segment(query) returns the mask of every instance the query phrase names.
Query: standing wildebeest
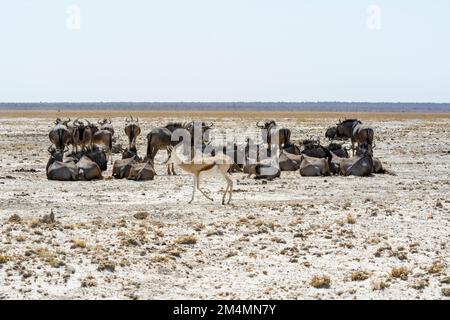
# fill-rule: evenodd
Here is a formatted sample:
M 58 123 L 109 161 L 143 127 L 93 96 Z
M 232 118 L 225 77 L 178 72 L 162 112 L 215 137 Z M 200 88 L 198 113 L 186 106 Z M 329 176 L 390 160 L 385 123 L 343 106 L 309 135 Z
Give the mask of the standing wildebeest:
M 168 152 L 168 159 L 172 151 L 172 147 L 179 143 L 181 141 L 172 141 L 172 134 L 175 130 L 180 129 L 187 130 L 191 137 L 191 147 L 194 146 L 194 130 L 196 123 L 193 121 L 189 123 L 171 122 L 164 127 L 153 128 L 147 136 L 148 143 L 147 148 L 147 159 L 154 160 L 158 151 L 164 149 Z M 203 147 L 203 137 L 207 131 L 213 127 L 212 123 L 208 125 L 204 122 L 201 122 L 202 145 Z M 167 171 L 168 175 L 172 174 L 175 175 L 174 167 L 174 163 L 167 163 Z
M 89 121 L 87 126 L 86 124 L 85 126 L 84 122 L 80 121 L 77 119 L 73 122 L 74 125 L 73 142 L 75 149 L 75 153 L 79 152 L 78 151 L 78 145 L 79 147 L 80 145 L 82 153 L 84 151 L 86 147 L 91 145 L 92 137 L 92 130 Z
M 46 169 L 46 175 L 48 180 L 69 181 L 74 181 L 78 180 L 78 176 L 76 164 L 72 161 L 73 162 L 63 162 L 63 152 L 51 147 L 48 150 L 50 154 L 50 157 L 47 164 Z
M 267 121 L 262 125 L 259 124 L 259 120 L 256 125 L 256 126 L 261 129 L 265 129 L 267 132 L 267 142 L 269 146 L 269 149 L 272 144 L 272 135 L 274 132 L 278 132 L 278 140 L 273 143 L 277 143 L 280 148 L 284 145 L 288 145 L 290 142 L 291 131 L 289 129 L 280 127 L 280 128 L 277 126 L 275 121 L 273 120 L 269 120 L 271 121 Z
M 370 127 L 363 125 L 362 122 L 356 119 L 347 119 L 343 121 L 338 122 L 336 126 L 337 132 L 336 130 L 337 137 L 346 138 L 350 138 L 352 145 L 352 154 L 355 155 L 355 148 L 354 144 L 357 143 L 359 144 L 365 142 L 373 148 L 374 147 L 373 143 L 374 139 L 374 130 Z
M 67 125 L 70 120 L 64 121 L 58 118 L 55 122 L 55 126 L 53 127 L 49 133 L 49 138 L 50 140 L 55 146 L 58 151 L 62 152 L 69 143 L 70 145 L 71 139 L 71 135 Z
M 113 126 L 110 119 L 102 119 L 104 120 L 99 120 L 98 123 L 100 125 L 100 129 L 103 130 L 108 130 L 110 132 L 113 137 L 115 132 Z
M 370 176 L 373 172 L 373 157 L 372 148 L 370 144 L 365 144 L 365 148 L 361 150 L 360 156 L 355 156 L 349 159 L 343 159 L 340 163 L 340 174 L 347 176 L 351 175 L 360 176 Z
M 109 158 L 110 158 L 111 164 L 113 164 L 112 151 L 112 145 L 113 135 L 110 130 L 106 129 L 99 129 L 96 125 L 89 123 L 88 126 L 90 128 L 92 137 L 91 140 L 91 148 L 95 145 L 97 145 L 105 147 Z
M 139 125 L 139 121 L 138 117 L 135 121 L 131 115 L 131 119 L 126 118 L 126 125 L 124 130 L 129 140 L 129 149 L 131 150 L 132 147 L 136 145 L 136 141 L 137 137 L 141 134 L 141 130 Z

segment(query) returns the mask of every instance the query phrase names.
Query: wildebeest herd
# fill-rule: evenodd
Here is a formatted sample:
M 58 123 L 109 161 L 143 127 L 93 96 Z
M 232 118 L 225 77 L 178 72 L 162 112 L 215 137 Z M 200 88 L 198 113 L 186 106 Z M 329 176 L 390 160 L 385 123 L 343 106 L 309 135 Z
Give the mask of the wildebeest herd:
M 325 135 L 330 141 L 327 146 L 321 145 L 319 138 L 309 138 L 296 144 L 291 141 L 291 130 L 277 125 L 273 120 L 255 124 L 261 131 L 262 143 L 256 143 L 248 136 L 243 144 L 231 143 L 216 145 L 210 139 L 210 130 L 215 125 L 202 122 L 170 122 L 165 126 L 152 129 L 147 136 L 147 152 L 143 158 L 138 155 L 136 143 L 141 131 L 139 119 L 125 119 L 124 132 L 128 138 L 128 146 L 123 148 L 115 135 L 115 131 L 109 119 L 100 120 L 96 123 L 77 119 L 73 121 L 57 119 L 49 134 L 49 138 L 52 143 L 48 150 L 50 154 L 46 170 L 48 180 L 73 181 L 81 180 L 85 181 L 102 179 L 102 172 L 107 170 L 109 160 L 113 165 L 112 176 L 117 179 L 126 179 L 140 181 L 153 180 L 156 173 L 154 167 L 155 157 L 159 150 L 166 150 L 168 154 L 167 165 L 167 175 L 175 175 L 174 164 L 194 177 L 192 200 L 197 189 L 207 198 L 213 200 L 199 187 L 199 174 L 208 171 L 221 173 L 227 184 L 222 200 L 223 204 L 228 193 L 228 204 L 231 199 L 233 184 L 230 173 L 237 171 L 246 173 L 250 177 L 270 180 L 280 177 L 282 171 L 299 171 L 301 176 L 327 176 L 332 175 L 351 176 L 369 176 L 375 173 L 395 174 L 384 168 L 380 160 L 373 156 L 374 142 L 374 130 L 356 119 L 346 119 L 327 129 Z M 176 130 L 183 130 L 188 135 L 174 139 Z M 121 158 L 113 162 L 112 153 L 121 153 Z M 193 156 L 199 148 L 201 155 L 200 161 Z M 351 140 L 351 148 L 345 148 L 345 140 Z M 195 135 L 198 127 L 201 135 Z M 352 149 L 352 157 L 348 154 Z

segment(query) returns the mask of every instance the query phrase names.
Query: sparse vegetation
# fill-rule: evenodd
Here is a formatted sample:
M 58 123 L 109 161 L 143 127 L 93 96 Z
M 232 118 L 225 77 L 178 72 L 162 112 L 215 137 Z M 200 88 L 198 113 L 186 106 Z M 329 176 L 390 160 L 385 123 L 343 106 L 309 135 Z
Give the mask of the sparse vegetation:
M 448 297 L 450 297 L 450 288 L 442 288 L 441 291 L 443 296 Z
M 369 278 L 369 273 L 367 271 L 360 270 L 352 272 L 350 277 L 352 281 L 363 281 Z
M 391 270 L 390 274 L 392 278 L 399 278 L 403 280 L 407 280 L 409 274 L 409 270 L 405 267 L 401 266 L 403 267 L 395 267 Z
M 442 272 L 445 266 L 443 263 L 438 262 L 434 262 L 427 270 L 429 274 L 438 274 Z
M 382 290 L 383 290 L 389 287 L 389 284 L 383 279 L 379 279 L 381 280 L 376 280 L 371 283 L 371 287 L 373 291 Z
M 195 236 L 191 235 L 184 235 L 186 236 L 182 236 L 175 240 L 175 243 L 178 244 L 196 244 L 197 242 L 197 238 Z
M 348 214 L 346 218 L 346 222 L 349 224 L 354 224 L 356 223 L 356 219 L 350 214 Z
M 72 242 L 71 249 L 84 248 L 86 248 L 86 242 L 84 240 L 78 239 L 74 239 L 76 240 L 72 240 Z
M 330 288 L 331 284 L 331 280 L 329 276 L 317 276 L 317 275 L 313 277 L 310 283 L 314 288 Z
M 0 264 L 4 264 L 8 262 L 9 261 L 9 257 L 4 255 L 0 255 Z

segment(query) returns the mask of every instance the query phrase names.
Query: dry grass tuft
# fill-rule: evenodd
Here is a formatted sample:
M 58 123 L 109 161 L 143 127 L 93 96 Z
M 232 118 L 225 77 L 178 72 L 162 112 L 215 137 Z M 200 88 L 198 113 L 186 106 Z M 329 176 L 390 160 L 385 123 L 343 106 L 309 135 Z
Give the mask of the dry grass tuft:
M 9 257 L 4 255 L 0 255 L 0 264 L 3 264 L 7 263 L 10 259 Z
M 185 235 L 187 236 L 182 236 L 175 240 L 175 243 L 178 244 L 196 244 L 197 242 L 197 238 L 195 236 L 191 235 Z
M 346 218 L 346 222 L 349 224 L 354 224 L 356 223 L 356 219 L 350 214 L 348 214 Z
M 448 297 L 450 297 L 450 288 L 442 288 L 441 291 L 443 296 Z
M 72 244 L 71 249 L 82 248 L 86 248 L 86 242 L 84 240 L 78 239 L 74 239 L 76 240 L 72 240 Z
M 317 276 L 317 275 L 313 277 L 310 283 L 314 288 L 330 288 L 331 284 L 331 280 L 329 276 Z
M 390 276 L 393 278 L 399 278 L 403 280 L 407 280 L 409 274 L 409 270 L 405 267 L 394 267 L 391 271 Z
M 13 214 L 13 215 L 9 217 L 8 222 L 13 223 L 20 223 L 22 221 L 21 217 L 17 214 Z
M 27 238 L 23 235 L 19 235 L 16 237 L 16 241 L 20 242 L 24 242 L 26 239 Z
M 445 267 L 445 265 L 441 263 L 437 262 L 434 262 L 427 270 L 429 274 L 438 274 L 442 272 Z
M 369 273 L 367 271 L 361 270 L 356 271 L 352 272 L 350 277 L 352 281 L 363 281 L 369 278 Z

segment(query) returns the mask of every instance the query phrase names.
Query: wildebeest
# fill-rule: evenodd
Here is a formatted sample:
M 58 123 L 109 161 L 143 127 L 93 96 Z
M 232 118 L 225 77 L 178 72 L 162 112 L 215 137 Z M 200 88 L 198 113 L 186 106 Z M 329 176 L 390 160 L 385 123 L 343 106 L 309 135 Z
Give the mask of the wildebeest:
M 101 131 L 102 130 L 106 130 L 110 132 L 113 137 L 115 132 L 113 126 L 110 119 L 106 119 L 106 118 L 102 120 L 97 121 L 100 126 Z
M 281 171 L 295 171 L 299 169 L 300 167 L 301 159 L 302 161 L 301 155 L 293 154 L 288 152 L 284 150 L 283 149 L 280 153 L 278 161 L 279 162 L 279 166 Z
M 257 122 L 256 126 L 261 129 L 266 130 L 266 131 L 267 136 L 266 137 L 269 147 L 269 149 L 272 144 L 272 134 L 276 133 L 277 131 L 278 135 L 278 141 L 274 141 L 273 144 L 278 144 L 279 148 L 290 143 L 291 131 L 291 130 L 286 128 L 280 127 L 279 128 L 274 120 L 270 120 L 265 122 L 261 125 Z
M 127 135 L 129 141 L 129 145 L 128 148 L 130 149 L 137 144 L 136 143 L 137 138 L 141 133 L 141 129 L 139 125 L 139 119 L 134 119 L 131 115 L 131 119 L 126 118 L 126 125 L 124 130 L 126 135 Z
M 74 127 L 73 138 L 73 143 L 75 150 L 77 154 L 78 150 L 79 145 L 81 147 L 81 151 L 85 150 L 86 147 L 91 145 L 92 137 L 92 133 L 91 128 L 89 125 L 89 121 L 87 126 L 83 122 L 76 119 L 73 123 Z
M 91 141 L 93 146 L 94 145 L 103 146 L 106 150 L 107 155 L 108 153 L 108 158 L 110 158 L 111 164 L 113 163 L 112 152 L 112 135 L 110 131 L 105 129 L 101 129 L 94 132 L 93 133 Z
M 342 158 L 347 158 L 349 157 L 348 150 L 350 150 L 343 146 L 343 144 L 337 143 L 331 143 L 325 148 L 327 149 L 335 155 Z
M 381 160 L 380 159 L 376 157 L 372 157 L 373 165 L 373 173 L 380 174 L 387 174 L 396 176 L 395 172 L 384 168 L 384 167 Z M 359 144 L 356 150 L 356 156 L 363 156 L 366 151 L 368 147 L 366 143 L 364 143 L 360 145 Z
M 58 118 L 55 122 L 55 126 L 53 127 L 49 133 L 49 138 L 50 140 L 55 146 L 58 151 L 62 152 L 69 143 L 70 145 L 71 139 L 71 134 L 67 126 L 70 119 L 66 121 L 62 121 L 62 120 Z
M 127 159 L 117 160 L 114 162 L 112 176 L 117 179 L 121 179 L 128 178 L 131 169 L 134 164 L 139 163 L 133 158 L 125 158 Z
M 152 163 L 149 159 L 148 161 L 137 163 L 132 164 L 127 179 L 131 180 L 140 181 L 144 181 L 153 180 L 155 175 L 155 171 Z
M 83 156 L 76 164 L 78 172 L 78 180 L 87 181 L 102 179 L 102 176 L 100 167 L 93 161 L 88 157 L 87 156 Z
M 361 150 L 361 156 L 355 156 L 349 159 L 345 159 L 340 162 L 340 174 L 346 176 L 352 175 L 359 176 L 370 176 L 373 172 L 373 154 L 371 145 L 367 144 L 367 148 L 364 148 L 364 150 Z
M 74 181 L 78 180 L 78 174 L 76 165 L 73 161 L 71 162 L 63 162 L 63 152 L 50 147 L 48 150 L 50 154 L 50 157 L 47 164 L 46 169 L 46 175 L 48 180 L 69 181 Z
M 122 149 L 122 159 L 134 158 L 135 160 L 139 160 L 141 159 L 138 155 L 137 149 L 134 145 L 131 149 Z
M 326 176 L 330 175 L 330 172 L 329 161 L 323 158 L 318 158 L 306 156 L 307 155 L 301 154 L 301 159 L 299 171 L 301 176 Z
M 91 160 L 97 164 L 101 170 L 102 171 L 106 171 L 107 169 L 107 165 L 108 161 L 107 156 L 104 150 L 103 149 L 96 146 L 92 146 L 94 147 L 89 147 L 84 150 L 85 151 L 79 152 L 74 152 L 67 154 L 64 160 L 64 162 L 68 162 L 73 161 L 76 163 L 84 156 L 88 157 Z
M 336 125 L 336 136 L 344 138 L 350 138 L 352 145 L 352 154 L 355 155 L 355 143 L 361 144 L 365 142 L 373 148 L 374 136 L 374 130 L 370 127 L 363 125 L 361 121 L 356 119 L 347 119 L 343 121 L 339 121 Z

